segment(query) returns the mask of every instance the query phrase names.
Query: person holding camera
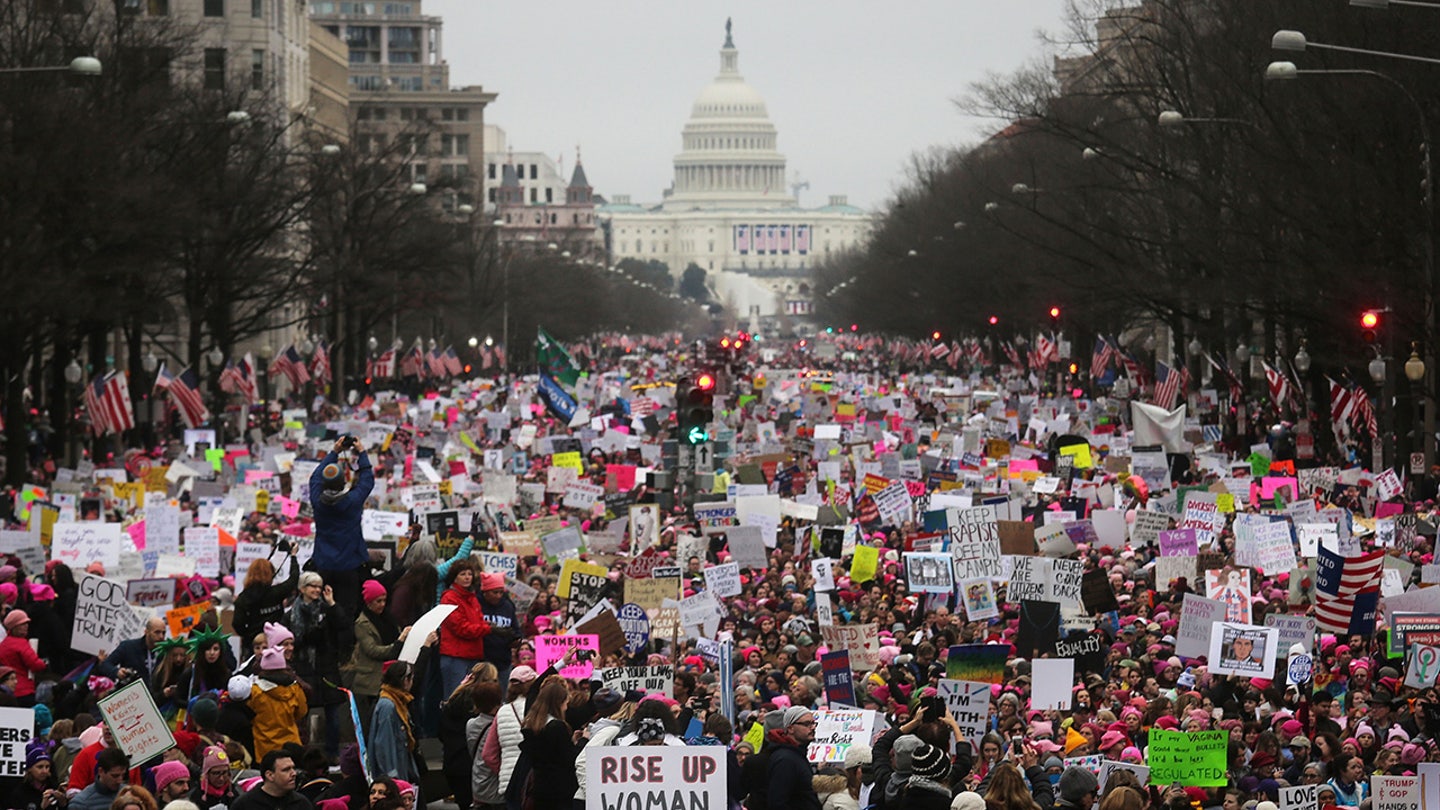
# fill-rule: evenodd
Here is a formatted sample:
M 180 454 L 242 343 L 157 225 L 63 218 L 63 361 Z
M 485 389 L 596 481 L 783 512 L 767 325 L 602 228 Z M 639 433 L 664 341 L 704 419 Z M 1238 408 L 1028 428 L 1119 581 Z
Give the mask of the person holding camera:
M 311 475 L 309 490 L 310 502 L 314 517 L 315 545 L 312 560 L 313 569 L 331 586 L 335 598 L 347 615 L 359 615 L 361 581 L 369 558 L 361 527 L 364 505 L 375 484 L 370 460 L 362 443 L 355 436 L 346 435 L 341 437 Z M 355 456 L 355 474 L 353 480 L 348 478 L 349 462 L 342 460 L 342 453 Z

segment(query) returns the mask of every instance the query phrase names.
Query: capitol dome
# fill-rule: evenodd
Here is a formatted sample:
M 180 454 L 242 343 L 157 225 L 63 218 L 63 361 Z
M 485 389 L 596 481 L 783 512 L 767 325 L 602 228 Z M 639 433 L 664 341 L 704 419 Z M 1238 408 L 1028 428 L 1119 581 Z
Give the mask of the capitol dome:
M 682 151 L 674 160 L 674 183 L 663 205 L 666 210 L 737 208 L 745 209 L 791 207 L 796 201 L 787 193 L 785 157 L 777 150 L 777 135 L 762 97 L 738 72 L 738 56 L 727 19 L 725 43 L 720 52 L 720 71 L 697 97 L 692 107 L 691 117 L 682 131 Z

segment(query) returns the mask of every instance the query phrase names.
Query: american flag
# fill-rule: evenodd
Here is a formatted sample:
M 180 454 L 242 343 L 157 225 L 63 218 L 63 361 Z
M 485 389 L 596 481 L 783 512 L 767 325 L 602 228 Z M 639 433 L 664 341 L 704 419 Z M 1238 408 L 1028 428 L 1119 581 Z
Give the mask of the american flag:
M 1092 355 L 1092 362 L 1090 374 L 1092 379 L 1098 379 L 1103 376 L 1110 364 L 1114 361 L 1116 354 L 1114 347 L 1102 336 L 1097 338 L 1094 351 Z
M 425 366 L 422 347 L 417 339 L 410 349 L 403 355 L 400 361 L 400 377 L 414 376 L 418 378 L 423 377 L 425 373 Z
M 1041 363 L 1046 364 L 1060 361 L 1058 341 L 1052 336 L 1041 334 L 1036 338 L 1036 349 Z
M 293 344 L 277 354 L 271 364 L 268 373 L 273 377 L 278 374 L 283 374 L 290 382 L 292 389 L 298 390 L 310 380 L 310 375 L 303 360 Z
M 167 391 L 171 402 L 175 405 L 187 427 L 193 429 L 207 421 L 210 415 L 203 402 L 199 389 L 199 380 L 193 369 L 187 367 L 177 375 L 170 373 L 166 365 L 162 363 L 157 373 L 156 388 Z
M 1355 407 L 1352 416 L 1352 424 L 1358 427 L 1362 425 L 1372 438 L 1378 437 L 1378 425 L 1375 411 L 1368 396 L 1363 390 L 1356 388 L 1354 392 Z
M 937 341 L 930 349 L 929 352 L 932 359 L 937 359 L 944 358 L 949 351 L 949 347 L 941 341 Z
M 395 372 L 395 350 L 393 348 L 387 350 L 376 358 L 371 359 L 367 365 L 367 376 L 379 379 L 387 379 L 393 377 Z
M 968 340 L 967 351 L 973 364 L 977 366 L 984 366 L 986 359 L 984 350 L 979 340 L 973 338 Z
M 258 389 L 254 369 L 253 357 L 248 352 L 240 361 L 230 360 L 226 365 L 219 378 L 220 389 L 228 393 L 241 395 L 247 404 L 254 404 L 258 399 Z
M 1329 386 L 1330 402 L 1330 412 L 1333 425 L 1342 425 L 1351 422 L 1359 405 L 1358 399 L 1363 398 L 1364 394 L 1341 384 L 1326 376 L 1326 380 Z
M 1238 405 L 1244 400 L 1244 386 L 1232 370 L 1222 361 L 1207 353 L 1205 356 L 1210 365 L 1224 377 L 1228 386 L 1231 404 Z
M 1284 373 L 1276 369 L 1266 362 L 1262 361 L 1263 368 L 1272 400 L 1277 407 L 1282 407 L 1290 398 L 1290 381 Z
M 1024 366 L 1018 351 L 1013 343 L 1007 341 L 1003 346 L 1003 350 L 1012 365 L 1023 370 Z
M 443 361 L 446 368 L 450 375 L 457 376 L 463 373 L 464 367 L 453 345 L 449 345 L 446 349 L 442 356 Z
M 487 369 L 495 367 L 496 363 L 491 348 L 487 346 L 481 350 L 481 369 Z
M 1315 586 L 1317 626 L 1323 631 L 1344 634 L 1357 634 L 1367 637 L 1373 636 L 1384 560 L 1384 550 L 1378 550 L 1356 557 L 1346 558 L 1322 546 L 1318 551 Z
M 447 369 L 444 363 L 442 354 L 437 345 L 424 354 L 424 356 L 427 373 L 430 377 L 438 379 L 447 375 Z
M 1144 375 L 1139 362 L 1132 354 L 1123 351 L 1119 351 L 1119 356 L 1126 371 L 1127 376 L 1133 384 L 1138 386 L 1144 384 Z
M 952 341 L 947 363 L 951 369 L 955 369 L 964 355 L 962 347 L 957 341 Z
M 1156 364 L 1155 385 L 1152 399 L 1152 403 L 1167 410 L 1172 409 L 1182 386 L 1183 376 L 1182 369 L 1172 368 L 1157 360 Z
M 506 357 L 506 349 L 502 346 L 496 346 L 494 350 L 495 361 L 495 365 L 500 368 L 506 368 L 507 364 Z
M 310 365 L 311 375 L 318 385 L 324 385 L 330 382 L 332 378 L 332 370 L 325 340 L 317 341 Z
M 92 432 L 97 436 L 112 432 L 119 433 L 135 428 L 127 380 L 124 374 L 116 371 L 97 376 L 86 388 L 84 395 L 84 403 L 90 416 Z

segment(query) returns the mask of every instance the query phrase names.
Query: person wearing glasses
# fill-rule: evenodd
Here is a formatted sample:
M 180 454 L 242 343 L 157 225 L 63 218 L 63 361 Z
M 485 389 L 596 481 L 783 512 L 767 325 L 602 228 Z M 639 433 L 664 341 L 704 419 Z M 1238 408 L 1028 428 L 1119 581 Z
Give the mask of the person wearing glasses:
M 791 706 L 784 713 L 782 727 L 768 732 L 765 747 L 769 748 L 773 745 L 768 765 L 767 807 L 784 808 L 788 810 L 819 810 L 821 803 L 813 784 L 813 771 L 806 755 L 808 744 L 815 739 L 816 718 L 812 710 L 799 706 Z

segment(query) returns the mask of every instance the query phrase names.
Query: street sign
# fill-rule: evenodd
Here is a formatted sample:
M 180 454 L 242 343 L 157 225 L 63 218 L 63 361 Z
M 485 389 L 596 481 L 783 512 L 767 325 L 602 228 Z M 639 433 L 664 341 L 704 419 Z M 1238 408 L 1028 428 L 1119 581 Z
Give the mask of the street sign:
M 699 444 L 694 447 L 695 461 L 695 469 L 698 474 L 710 474 L 714 472 L 714 462 L 715 450 L 713 444 L 707 443 Z

